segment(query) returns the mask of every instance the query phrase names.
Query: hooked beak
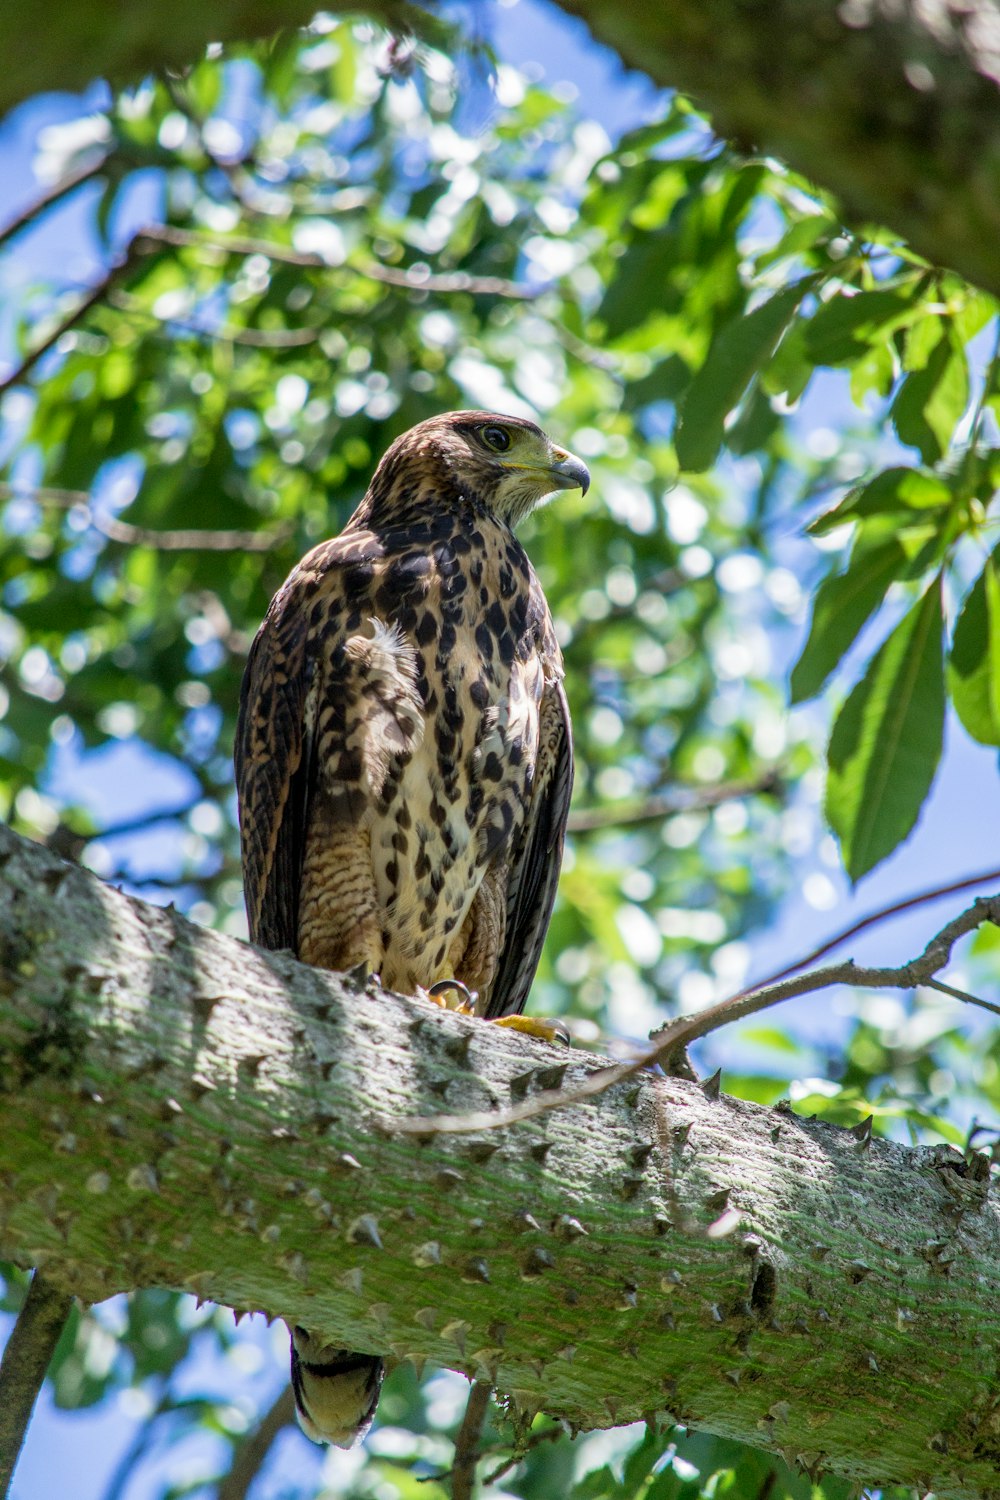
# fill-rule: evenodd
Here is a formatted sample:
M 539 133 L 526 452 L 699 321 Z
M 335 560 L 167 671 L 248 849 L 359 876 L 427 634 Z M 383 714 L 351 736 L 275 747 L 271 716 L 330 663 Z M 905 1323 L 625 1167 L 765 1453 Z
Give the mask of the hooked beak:
M 560 489 L 569 489 L 580 488 L 585 495 L 590 485 L 590 474 L 585 464 L 566 450 L 555 448 L 553 454 L 556 461 L 550 466 L 548 471 L 555 485 Z

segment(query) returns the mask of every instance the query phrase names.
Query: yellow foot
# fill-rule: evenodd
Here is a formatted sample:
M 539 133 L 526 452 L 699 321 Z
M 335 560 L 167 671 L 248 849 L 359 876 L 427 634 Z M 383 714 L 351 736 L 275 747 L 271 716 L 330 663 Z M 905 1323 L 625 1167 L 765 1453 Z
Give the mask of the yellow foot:
M 491 1023 L 513 1029 L 519 1032 L 551 1042 L 560 1041 L 569 1047 L 571 1038 L 568 1029 L 559 1021 L 514 1014 L 497 1018 Z
M 434 1004 L 461 1014 L 474 1015 L 476 1002 L 478 998 L 478 994 L 456 979 L 447 979 L 436 982 L 427 989 L 419 988 L 418 995 L 429 1000 Z

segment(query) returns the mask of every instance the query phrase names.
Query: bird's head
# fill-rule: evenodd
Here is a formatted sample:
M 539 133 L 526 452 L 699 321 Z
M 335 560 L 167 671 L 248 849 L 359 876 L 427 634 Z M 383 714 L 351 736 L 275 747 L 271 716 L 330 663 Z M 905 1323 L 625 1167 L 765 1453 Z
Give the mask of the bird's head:
M 525 419 L 483 411 L 461 411 L 432 418 L 413 427 L 394 442 L 378 467 L 370 493 L 374 500 L 417 482 L 427 498 L 466 500 L 476 502 L 513 527 L 545 496 L 559 489 L 589 488 L 590 474 L 580 459 L 554 444 L 538 426 Z

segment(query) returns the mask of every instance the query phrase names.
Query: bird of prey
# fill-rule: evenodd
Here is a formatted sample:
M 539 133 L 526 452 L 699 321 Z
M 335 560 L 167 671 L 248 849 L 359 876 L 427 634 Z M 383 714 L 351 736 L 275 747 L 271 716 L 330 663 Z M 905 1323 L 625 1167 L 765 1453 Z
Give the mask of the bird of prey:
M 555 895 L 572 781 L 572 747 L 561 656 L 542 588 L 512 528 L 549 492 L 589 486 L 588 469 L 528 420 L 479 411 L 461 411 L 426 420 L 396 439 L 380 462 L 366 495 L 340 535 L 309 551 L 280 588 L 252 645 L 243 682 L 236 752 L 244 883 L 251 941 L 270 949 L 289 948 L 307 963 L 342 972 L 362 965 L 392 991 L 415 996 L 453 979 L 475 998 L 475 1013 L 491 1020 L 520 1016 L 537 966 Z M 368 1430 L 384 1373 L 379 1357 L 330 1347 L 298 1326 L 292 1329 L 292 1379 L 300 1424 L 313 1439 L 348 1447 Z

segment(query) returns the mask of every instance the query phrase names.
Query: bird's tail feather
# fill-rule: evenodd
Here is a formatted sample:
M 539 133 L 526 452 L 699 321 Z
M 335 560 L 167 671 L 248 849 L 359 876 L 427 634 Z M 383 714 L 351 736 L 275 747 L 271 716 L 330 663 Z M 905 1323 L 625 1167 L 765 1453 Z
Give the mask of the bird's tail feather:
M 374 1417 L 384 1374 L 384 1365 L 381 1357 L 346 1350 L 322 1343 L 300 1326 L 291 1326 L 291 1379 L 299 1424 L 312 1440 L 348 1449 L 366 1434 Z

